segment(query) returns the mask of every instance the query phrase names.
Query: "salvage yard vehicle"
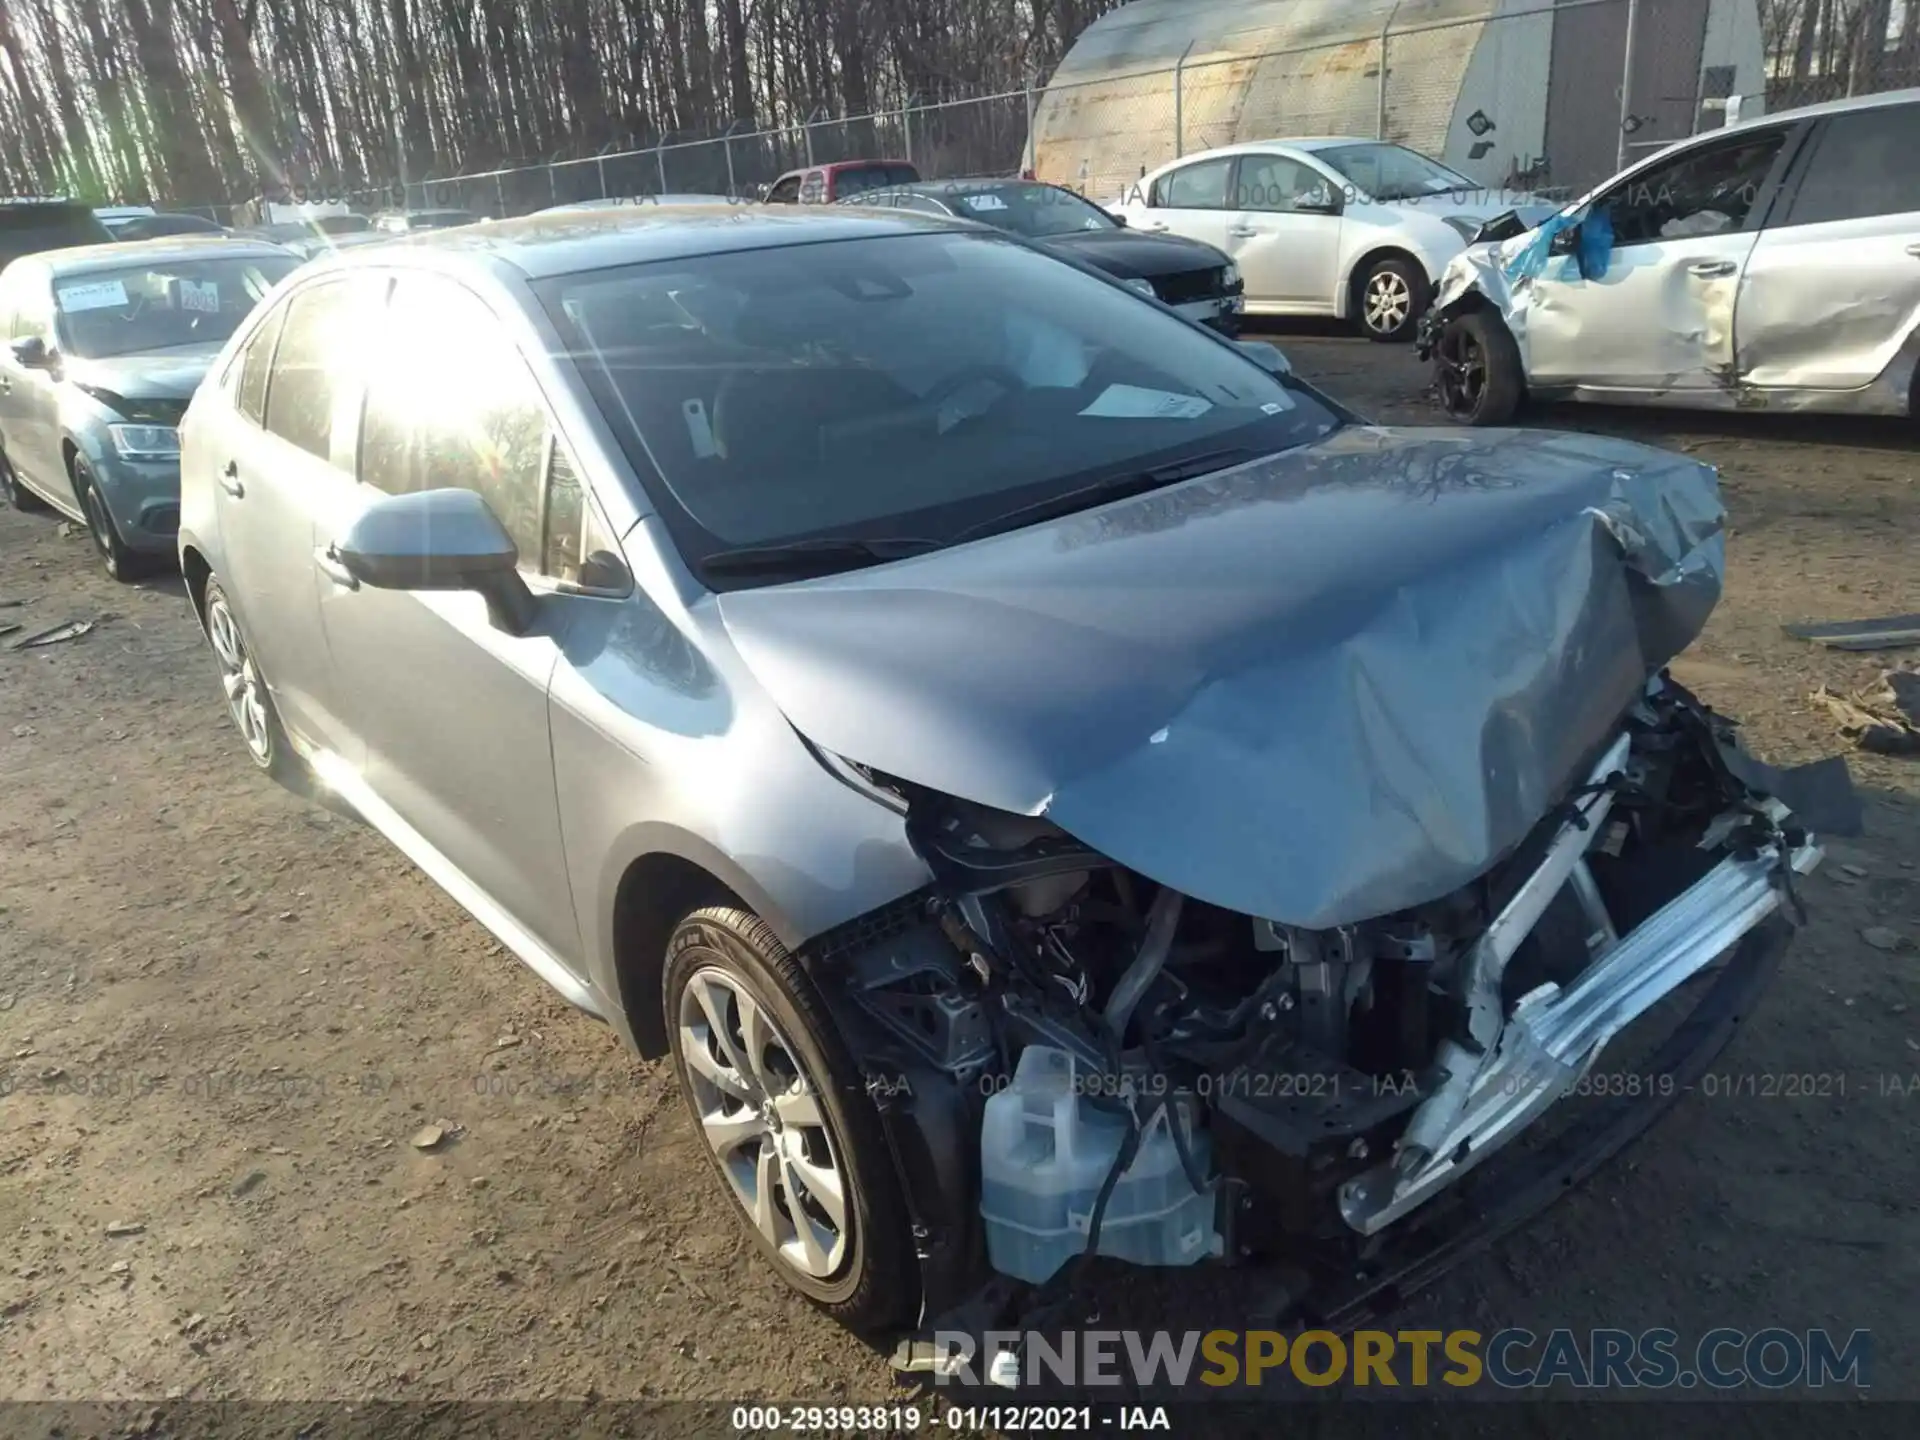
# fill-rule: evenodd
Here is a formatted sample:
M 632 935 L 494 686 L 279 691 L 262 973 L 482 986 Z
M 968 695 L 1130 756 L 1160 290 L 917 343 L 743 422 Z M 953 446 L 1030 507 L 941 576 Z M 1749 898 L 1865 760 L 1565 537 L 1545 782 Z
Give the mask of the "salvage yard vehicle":
M 1250 316 L 1331 316 L 1350 321 L 1369 339 L 1390 343 L 1412 341 L 1440 274 L 1494 216 L 1512 211 L 1525 223 L 1546 218 L 1556 207 L 1529 196 L 1488 189 L 1412 149 L 1375 140 L 1335 137 L 1241 143 L 1187 155 L 1147 174 L 1109 207 L 1137 230 L 1173 233 L 1220 248 L 1236 262 L 1245 283 L 1245 313 Z
M 868 191 L 912 183 L 922 179 L 919 170 L 909 162 L 901 160 L 854 160 L 805 167 L 783 174 L 768 187 L 765 199 L 768 204 L 829 204 Z
M 1920 89 L 1816 105 L 1738 124 L 1670 146 L 1635 165 L 1533 231 L 1473 246 L 1450 264 L 1422 330 L 1420 355 L 1433 361 L 1442 406 L 1457 421 L 1504 425 L 1524 401 L 1576 400 L 1698 408 L 1916 414 L 1916 360 L 1920 360 Z
M 108 242 L 115 237 L 96 211 L 80 202 L 67 199 L 34 197 L 0 197 L 0 268 L 22 256 L 45 251 Z
M 1243 286 L 1238 269 L 1225 253 L 1209 245 L 1170 234 L 1152 235 L 1131 231 L 1123 221 L 1064 187 L 1028 181 L 991 178 L 926 182 L 857 194 L 837 203 L 906 210 L 973 220 L 1023 236 L 1059 253 L 1106 272 L 1145 296 L 1162 301 L 1181 314 L 1230 336 L 1238 333 Z
M 765 1259 L 799 1292 L 863 1330 L 971 1314 L 996 1293 L 1039 1304 L 1092 1253 L 1161 1266 L 1311 1256 L 1318 1286 L 1402 1290 L 1433 1272 L 1432 1227 L 1465 1204 L 1477 1239 L 1536 1210 L 1661 1112 L 1726 1042 L 1785 946 L 1797 879 L 1856 818 L 1844 761 L 1782 773 L 1760 763 L 1663 669 L 1700 629 L 1720 592 L 1725 523 L 1712 469 L 1608 437 L 1376 428 L 1291 374 L 1271 347 L 1241 347 L 992 228 L 899 212 L 742 210 L 722 226 L 636 207 L 520 220 L 316 262 L 232 339 L 185 417 L 181 568 L 253 764 L 354 808 L 550 985 L 646 1056 L 669 1055 L 717 1178 Z M 1490 1160 L 1577 1086 L 1619 1031 L 1671 997 L 1694 1008 L 1646 1072 L 1677 1080 L 1529 1183 Z M 1423 1258 L 1385 1264 L 1404 1234 Z
M 86 525 L 107 573 L 126 582 L 172 563 L 179 512 L 179 446 L 175 427 L 214 356 L 259 299 L 299 263 L 283 249 L 263 242 L 223 237 L 186 236 L 49 251 L 16 260 L 0 272 L 0 324 L 9 338 L 0 359 L 0 494 L 18 509 L 52 508 Z

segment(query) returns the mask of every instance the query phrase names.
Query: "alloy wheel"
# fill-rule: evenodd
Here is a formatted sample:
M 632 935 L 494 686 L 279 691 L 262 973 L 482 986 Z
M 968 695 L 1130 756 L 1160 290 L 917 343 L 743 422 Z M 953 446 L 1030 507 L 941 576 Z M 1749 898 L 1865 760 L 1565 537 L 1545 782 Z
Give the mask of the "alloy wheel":
M 1407 279 L 1397 270 L 1384 268 L 1371 275 L 1366 284 L 1363 299 L 1364 320 L 1370 330 L 1383 335 L 1394 334 L 1405 326 L 1412 310 L 1413 298 Z
M 1478 407 L 1486 388 L 1488 373 L 1486 352 L 1465 326 L 1455 323 L 1447 327 L 1436 347 L 1437 370 L 1443 408 L 1452 416 L 1471 416 Z
M 820 1090 L 765 1006 L 733 974 L 708 966 L 695 972 L 680 994 L 678 1022 L 687 1081 L 704 1136 L 747 1217 L 785 1264 L 816 1280 L 832 1276 L 846 1261 L 850 1241 L 848 1176 L 819 1100 Z
M 262 682 L 236 620 L 223 596 L 216 596 L 207 607 L 207 631 L 221 674 L 222 684 L 231 716 L 256 763 L 266 767 L 273 761 L 273 748 Z

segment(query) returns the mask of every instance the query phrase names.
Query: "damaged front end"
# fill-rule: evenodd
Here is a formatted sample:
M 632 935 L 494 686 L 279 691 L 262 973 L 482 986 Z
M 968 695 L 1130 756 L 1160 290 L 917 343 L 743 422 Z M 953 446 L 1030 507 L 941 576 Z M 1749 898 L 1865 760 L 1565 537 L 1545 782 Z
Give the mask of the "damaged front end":
M 1853 801 L 1843 762 L 1776 772 L 1747 756 L 1730 726 L 1663 673 L 1651 682 L 1575 788 L 1515 851 L 1480 878 L 1430 903 L 1359 923 L 1311 930 L 1207 905 L 1093 851 L 1043 819 L 1006 814 L 870 771 L 862 778 L 904 803 L 910 836 L 936 877 L 928 890 L 827 940 L 814 956 L 895 1137 L 928 1270 L 928 1310 L 947 1309 L 990 1277 L 1059 1288 L 1085 1255 L 1167 1266 L 1264 1256 L 1335 1270 L 1505 1147 L 1580 1082 L 1615 1036 L 1779 913 L 1798 914 L 1795 884 L 1822 856 L 1809 822 L 1846 831 Z

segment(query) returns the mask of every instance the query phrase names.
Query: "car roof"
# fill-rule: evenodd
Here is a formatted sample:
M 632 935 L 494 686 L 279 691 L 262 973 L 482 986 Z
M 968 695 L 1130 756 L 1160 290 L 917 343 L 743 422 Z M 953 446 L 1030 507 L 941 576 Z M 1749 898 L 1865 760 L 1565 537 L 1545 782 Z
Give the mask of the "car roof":
M 644 205 L 595 210 L 547 212 L 514 219 L 490 221 L 454 230 L 424 232 L 328 260 L 330 268 L 389 264 L 398 256 L 433 257 L 442 264 L 500 261 L 535 279 L 641 263 L 810 243 L 901 235 L 959 228 L 985 230 L 968 222 L 902 212 L 857 212 L 834 207 L 794 207 L 729 202 L 709 205 Z
M 147 240 L 123 241 L 43 251 L 30 257 L 62 276 L 119 268 L 145 261 L 161 261 L 228 256 L 286 257 L 287 251 L 271 242 L 227 235 L 173 235 Z
M 1897 105 L 1920 103 L 1920 88 L 1906 88 L 1815 103 L 1740 121 L 1736 124 L 1702 132 L 1687 139 L 1706 139 L 1730 133 L 1736 133 L 1767 124 L 1805 119 L 1866 109 L 1884 108 Z
M 1349 145 L 1387 145 L 1403 149 L 1413 148 L 1395 141 L 1359 136 L 1278 136 L 1260 140 L 1241 142 L 1188 153 L 1157 168 L 1155 173 L 1197 161 L 1253 153 L 1261 153 L 1283 148 L 1309 153 Z

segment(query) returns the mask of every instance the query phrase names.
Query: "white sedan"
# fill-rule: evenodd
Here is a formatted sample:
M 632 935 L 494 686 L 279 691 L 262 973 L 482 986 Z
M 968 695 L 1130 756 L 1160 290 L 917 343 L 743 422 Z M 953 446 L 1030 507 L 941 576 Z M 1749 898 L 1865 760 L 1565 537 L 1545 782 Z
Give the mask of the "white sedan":
M 1312 138 L 1245 143 L 1189 155 L 1144 176 L 1110 207 L 1138 230 L 1169 232 L 1211 244 L 1232 256 L 1244 280 L 1246 315 L 1328 315 L 1353 321 L 1371 340 L 1410 341 L 1442 271 L 1492 217 L 1513 209 L 1531 226 L 1558 208 L 1527 195 L 1489 189 L 1404 146 L 1357 138 Z

